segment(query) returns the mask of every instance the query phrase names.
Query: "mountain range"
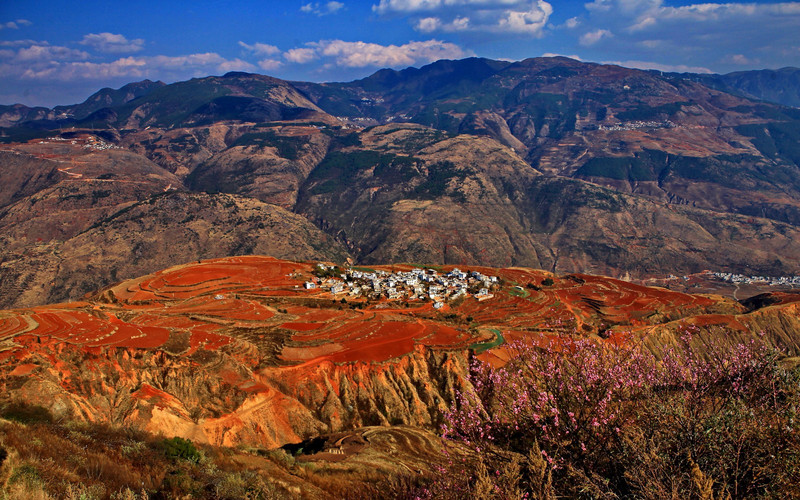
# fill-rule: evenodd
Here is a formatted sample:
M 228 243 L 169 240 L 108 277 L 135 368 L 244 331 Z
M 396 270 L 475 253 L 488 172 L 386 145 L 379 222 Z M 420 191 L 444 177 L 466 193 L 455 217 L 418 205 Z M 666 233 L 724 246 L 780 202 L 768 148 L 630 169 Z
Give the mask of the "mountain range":
M 554 57 L 511 62 L 473 58 L 399 70 L 382 70 L 364 79 L 345 83 L 289 82 L 266 76 L 236 72 L 170 84 L 146 81 L 100 91 L 81 104 L 53 108 L 0 107 L 1 190 L 0 199 L 0 289 L 3 306 L 23 306 L 76 298 L 103 285 L 195 259 L 259 253 L 285 258 L 347 260 L 359 263 L 413 262 L 537 267 L 556 272 L 583 272 L 644 277 L 709 269 L 767 275 L 800 274 L 800 110 L 796 109 L 798 69 L 713 75 L 665 74 Z

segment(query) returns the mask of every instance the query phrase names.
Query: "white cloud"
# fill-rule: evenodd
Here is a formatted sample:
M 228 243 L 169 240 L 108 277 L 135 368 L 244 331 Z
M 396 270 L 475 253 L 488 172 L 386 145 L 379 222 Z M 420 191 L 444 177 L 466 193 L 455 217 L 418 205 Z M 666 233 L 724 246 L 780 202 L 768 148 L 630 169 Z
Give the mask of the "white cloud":
M 446 32 L 469 31 L 502 34 L 521 34 L 537 37 L 541 37 L 553 10 L 551 4 L 543 0 L 381 0 L 379 4 L 372 7 L 374 12 L 383 15 L 408 15 L 415 30 L 427 33 L 438 31 Z
M 33 80 L 50 79 L 65 81 L 83 79 L 91 80 L 96 79 L 100 80 L 109 78 L 124 77 L 144 77 L 147 63 L 143 58 L 125 57 L 109 63 L 75 62 L 41 68 L 30 68 L 24 71 L 20 78 Z
M 401 45 L 382 45 L 360 41 L 356 42 L 350 42 L 339 40 L 323 40 L 323 41 L 307 43 L 305 48 L 296 48 L 284 53 L 284 57 L 290 62 L 303 63 L 318 59 L 329 60 L 328 64 L 336 66 L 349 68 L 372 67 L 402 67 L 422 63 L 427 63 L 442 59 L 453 59 L 465 57 L 469 54 L 456 45 L 451 43 L 434 40 L 411 42 Z
M 137 39 L 129 40 L 124 36 L 120 34 L 113 34 L 106 31 L 101 33 L 92 33 L 85 35 L 79 44 L 89 46 L 101 52 L 108 53 L 117 53 L 136 52 L 143 49 L 144 43 L 144 39 Z
M 733 64 L 742 65 L 752 65 L 758 62 L 742 54 L 733 54 L 725 58 L 725 61 Z
M 146 58 L 148 65 L 154 68 L 174 70 L 196 69 L 222 72 L 242 70 L 254 70 L 255 66 L 239 59 L 228 60 L 216 53 L 210 52 L 208 53 L 201 53 L 179 56 L 169 56 L 159 55 Z
M 461 31 L 469 29 L 470 18 L 466 17 L 456 17 L 450 25 L 454 31 Z
M 0 73 L 9 79 L 34 80 L 44 81 L 53 80 L 61 82 L 74 81 L 97 80 L 101 81 L 113 78 L 166 78 L 170 77 L 179 78 L 190 76 L 203 76 L 213 73 L 222 73 L 230 71 L 252 71 L 258 68 L 254 65 L 240 59 L 227 59 L 216 53 L 202 53 L 177 56 L 163 56 L 122 57 L 112 61 L 100 62 L 93 61 L 87 52 L 66 47 L 49 45 L 45 42 L 28 41 L 25 45 L 18 41 L 6 45 L 20 48 L 0 50 Z
M 381 0 L 379 5 L 373 5 L 373 11 L 383 14 L 391 12 L 416 12 L 434 10 L 440 8 L 443 4 L 442 0 Z
M 712 3 L 688 5 L 679 7 L 661 7 L 659 11 L 661 19 L 672 20 L 717 21 L 727 18 L 738 18 L 742 16 L 800 16 L 800 2 L 787 2 L 785 3 L 766 4 L 754 3 L 732 3 L 718 4 Z
M 641 46 L 646 47 L 650 49 L 652 49 L 660 47 L 664 45 L 664 42 L 661 40 L 643 40 L 639 42 L 638 42 Z
M 262 43 L 255 43 L 251 45 L 241 41 L 237 43 L 246 50 L 256 55 L 263 56 L 267 56 L 274 55 L 280 53 L 280 49 L 276 46 Z
M 5 29 L 18 29 L 23 26 L 28 26 L 33 25 L 31 21 L 24 19 L 18 19 L 14 21 L 9 21 L 4 23 L 0 23 L 0 30 Z
M 641 31 L 646 29 L 651 26 L 653 26 L 658 22 L 655 18 L 650 16 L 646 16 L 634 24 L 628 27 L 628 30 L 631 32 Z
M 604 29 L 599 29 L 594 31 L 588 32 L 582 35 L 579 40 L 580 45 L 585 46 L 590 46 L 595 44 L 604 38 L 609 38 L 614 35 L 608 30 Z
M 580 23 L 579 19 L 576 17 L 574 17 L 569 19 L 565 22 L 565 26 L 570 29 L 573 29 L 577 27 Z
M 435 31 L 452 32 L 465 31 L 470 29 L 470 19 L 467 17 L 457 17 L 448 23 L 443 23 L 439 18 L 433 17 L 427 17 L 419 20 L 415 26 L 416 30 L 421 32 L 428 33 Z
M 317 59 L 317 51 L 312 48 L 294 48 L 287 51 L 283 54 L 285 59 L 291 62 L 300 64 L 304 64 L 316 59 Z
M 37 41 L 28 39 L 26 40 L 14 40 L 0 41 L 0 47 L 22 47 L 34 45 L 49 45 L 48 41 Z
M 263 59 L 257 63 L 260 68 L 266 71 L 272 71 L 280 68 L 283 64 L 281 61 L 273 59 Z
M 536 36 L 542 36 L 542 31 L 553 11 L 552 6 L 543 0 L 531 4 L 530 9 L 523 11 L 509 10 L 505 12 L 505 16 L 500 19 L 497 26 L 501 32 L 524 33 Z
M 380 0 L 380 4 L 372 6 L 372 10 L 380 14 L 384 14 L 396 12 L 401 13 L 409 13 L 431 11 L 447 8 L 459 9 L 468 8 L 497 9 L 510 8 L 517 8 L 531 3 L 530 0 Z
M 221 62 L 217 65 L 217 72 L 243 71 L 251 72 L 256 70 L 256 66 L 250 63 L 237 58 L 232 60 L 225 60 Z
M 781 53 L 785 47 L 796 45 L 800 28 L 800 2 L 761 3 L 757 0 L 746 2 L 730 1 L 699 3 L 675 6 L 676 0 L 595 0 L 585 5 L 587 11 L 578 18 L 583 29 L 577 33 L 579 43 L 588 46 L 600 40 L 607 41 L 604 36 L 596 37 L 603 30 L 613 33 L 615 38 L 602 45 L 607 54 L 612 50 L 633 60 L 664 60 L 675 64 L 703 68 L 713 66 L 718 71 L 727 69 L 731 71 L 747 65 L 765 65 L 775 67 L 800 64 L 800 58 Z M 735 59 L 730 54 L 743 56 Z
M 556 53 L 552 53 L 548 52 L 541 55 L 541 57 L 564 57 L 580 61 L 584 61 L 583 60 L 580 56 L 576 55 L 568 55 Z
M 611 64 L 630 68 L 646 70 L 656 70 L 666 72 L 677 72 L 681 73 L 685 72 L 709 74 L 714 72 L 707 68 L 700 66 L 690 66 L 681 64 L 675 65 L 665 64 L 654 62 L 631 60 L 626 61 L 603 61 L 602 64 Z
M 612 0 L 594 0 L 593 2 L 585 4 L 585 8 L 590 11 L 601 12 L 610 11 L 612 7 Z
M 428 33 L 435 31 L 440 29 L 442 23 L 440 19 L 436 17 L 426 17 L 418 20 L 416 25 L 414 29 L 421 32 Z
M 314 14 L 318 16 L 322 16 L 335 13 L 344 8 L 344 3 L 336 1 L 329 1 L 321 5 L 319 2 L 314 2 L 303 5 L 300 9 L 302 12 L 307 13 Z
M 16 58 L 18 61 L 27 63 L 76 60 L 87 59 L 90 57 L 87 52 L 68 48 L 67 47 L 46 45 L 36 43 L 22 48 L 17 51 Z

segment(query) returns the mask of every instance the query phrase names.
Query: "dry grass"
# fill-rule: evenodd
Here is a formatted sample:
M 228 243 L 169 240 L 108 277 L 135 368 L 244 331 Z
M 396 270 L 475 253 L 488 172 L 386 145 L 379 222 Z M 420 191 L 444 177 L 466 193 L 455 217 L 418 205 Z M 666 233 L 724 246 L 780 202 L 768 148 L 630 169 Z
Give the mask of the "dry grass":
M 314 461 L 308 455 L 294 456 L 283 450 L 231 449 L 190 444 L 200 453 L 187 460 L 176 453 L 169 440 L 134 430 L 106 425 L 54 420 L 41 408 L 16 403 L 0 405 L 0 500 L 32 499 L 105 500 L 132 500 L 186 498 L 231 499 L 325 498 L 358 499 L 368 497 L 379 499 L 394 497 L 393 491 L 404 488 L 408 490 L 421 484 L 421 477 L 389 474 L 390 489 L 381 484 L 387 480 L 386 463 L 380 471 L 366 463 L 343 466 L 336 462 Z

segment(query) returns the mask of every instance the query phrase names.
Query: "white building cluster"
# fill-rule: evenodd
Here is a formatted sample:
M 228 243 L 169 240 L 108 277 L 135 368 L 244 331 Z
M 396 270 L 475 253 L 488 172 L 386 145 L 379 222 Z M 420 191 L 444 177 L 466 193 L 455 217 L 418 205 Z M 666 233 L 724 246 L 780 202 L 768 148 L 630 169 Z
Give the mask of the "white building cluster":
M 46 139 L 38 141 L 38 144 L 45 144 L 49 142 L 67 142 L 73 145 L 82 144 L 84 149 L 100 150 L 117 149 L 124 149 L 111 143 L 108 143 L 100 139 L 93 136 L 84 137 L 80 137 L 72 139 L 68 139 L 57 136 L 52 137 L 47 137 Z
M 768 284 L 774 286 L 779 286 L 783 285 L 788 286 L 800 286 L 800 276 L 783 276 L 779 277 L 761 276 L 748 276 L 739 274 L 720 272 L 714 272 L 713 274 L 715 277 L 724 281 L 736 284 L 748 284 L 755 283 Z
M 375 271 L 365 271 L 354 269 L 347 269 L 337 276 L 316 279 L 305 283 L 305 289 L 321 289 L 329 291 L 333 296 L 344 295 L 355 297 L 362 296 L 375 299 L 384 297 L 390 300 L 406 299 L 411 300 L 430 300 L 437 304 L 463 297 L 473 296 L 479 300 L 485 300 L 494 296 L 489 291 L 499 286 L 498 277 L 485 275 L 476 271 L 467 273 L 456 268 L 446 273 L 440 273 L 433 269 L 415 268 L 409 271 L 388 272 L 379 270 Z M 320 263 L 316 265 L 320 271 L 329 271 L 335 268 Z
M 597 130 L 608 131 L 613 131 L 634 130 L 644 128 L 650 128 L 654 129 L 665 128 L 674 128 L 678 126 L 669 120 L 661 122 L 653 121 L 634 121 L 615 124 L 610 126 L 601 124 L 597 126 Z
M 86 144 L 82 147 L 85 149 L 99 150 L 118 149 L 122 149 L 122 148 L 113 144 L 103 141 L 99 139 L 95 139 L 91 137 L 89 137 Z

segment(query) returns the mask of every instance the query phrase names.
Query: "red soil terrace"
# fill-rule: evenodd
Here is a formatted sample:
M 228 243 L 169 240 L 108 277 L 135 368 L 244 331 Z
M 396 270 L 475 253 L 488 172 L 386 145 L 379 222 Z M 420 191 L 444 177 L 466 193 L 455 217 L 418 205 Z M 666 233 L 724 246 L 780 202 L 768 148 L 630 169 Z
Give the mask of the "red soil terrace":
M 677 320 L 747 330 L 747 307 L 729 298 L 678 293 L 600 277 L 581 275 L 558 276 L 530 269 L 467 268 L 500 278 L 487 300 L 464 296 L 435 311 L 430 301 L 382 299 L 337 295 L 321 288 L 306 290 L 302 284 L 312 279 L 316 263 L 287 262 L 267 257 L 251 256 L 224 258 L 186 264 L 111 286 L 79 302 L 0 312 L 0 384 L 6 391 L 21 390 L 44 405 L 57 399 L 91 421 L 121 419 L 149 429 L 230 446 L 246 442 L 278 446 L 320 430 L 316 425 L 347 426 L 347 408 L 367 396 L 383 402 L 395 389 L 377 386 L 391 380 L 423 392 L 435 387 L 427 363 L 441 363 L 442 370 L 466 370 L 457 363 L 470 348 L 486 361 L 500 366 L 514 354 L 506 344 L 518 340 L 544 345 L 577 336 L 595 337 L 606 342 L 626 342 L 644 337 L 661 325 Z M 408 422 L 426 422 L 427 411 L 416 413 L 422 399 L 405 409 Z M 789 303 L 778 307 L 793 308 L 787 313 L 800 318 L 800 306 Z M 411 266 L 377 266 L 377 271 L 408 270 Z M 797 296 L 780 295 L 771 302 L 792 302 Z M 353 398 L 337 407 L 339 398 Z
M 552 286 L 541 285 L 547 272 L 517 268 L 502 269 L 472 268 L 484 273 L 499 276 L 504 284 L 492 291 L 494 297 L 480 302 L 470 297 L 438 313 L 425 302 L 369 304 L 354 298 L 344 305 L 325 290 L 305 290 L 302 284 L 312 276 L 313 264 L 283 261 L 267 257 L 247 256 L 211 260 L 183 265 L 115 285 L 82 302 L 11 311 L 0 312 L 0 357 L 16 360 L 4 369 L 17 370 L 17 362 L 26 358 L 35 346 L 68 345 L 83 349 L 110 348 L 158 349 L 178 334 L 188 335 L 188 355 L 201 348 L 213 351 L 231 343 L 238 331 L 259 332 L 279 345 L 278 362 L 289 364 L 322 362 L 382 362 L 408 354 L 419 344 L 436 349 L 461 349 L 496 338 L 492 332 L 500 331 L 506 342 L 567 332 L 621 338 L 621 331 L 635 331 L 674 318 L 716 313 L 719 308 L 736 309 L 737 303 L 722 304 L 721 299 L 645 287 L 613 279 L 585 275 L 555 276 Z M 277 330 L 292 332 L 280 342 L 271 337 Z M 398 270 L 409 266 L 385 266 L 377 269 Z M 709 317 L 707 321 L 730 322 L 734 320 Z

